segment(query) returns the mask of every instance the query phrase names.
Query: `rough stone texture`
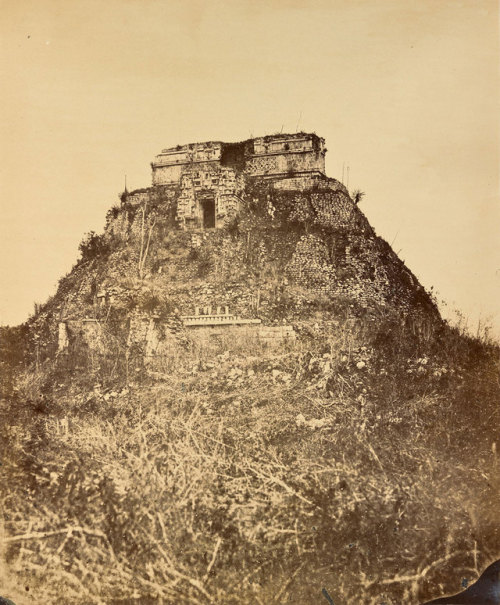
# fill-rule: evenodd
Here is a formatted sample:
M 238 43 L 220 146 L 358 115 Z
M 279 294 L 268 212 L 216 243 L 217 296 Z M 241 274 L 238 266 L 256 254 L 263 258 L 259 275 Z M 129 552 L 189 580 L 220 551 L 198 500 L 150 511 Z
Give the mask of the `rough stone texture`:
M 69 319 L 65 321 L 59 322 L 58 341 L 58 349 L 60 352 L 66 350 L 71 343 L 79 342 L 85 344 L 90 350 L 97 351 L 103 349 L 104 334 L 103 327 L 99 321 L 95 319 L 83 318 L 85 319 Z
M 150 316 L 134 314 L 131 318 L 127 345 L 129 348 L 134 345 L 139 345 L 143 350 L 145 357 L 150 357 L 157 352 L 161 341 L 161 336 L 158 323 L 154 318 Z
M 296 190 L 305 190 L 317 187 L 324 182 L 324 178 L 322 174 L 314 172 L 293 172 L 291 174 L 277 178 L 271 180 L 274 188 L 280 190 L 287 190 L 291 191 Z
M 196 143 L 163 150 L 155 159 L 151 164 L 153 176 L 153 185 L 169 184 L 179 182 L 182 174 L 187 167 L 192 169 L 196 165 L 203 169 L 209 169 L 210 163 L 215 169 L 220 163 L 222 148 L 222 143 L 218 142 L 207 142 L 205 143 Z
M 279 345 L 287 341 L 292 342 L 296 340 L 296 333 L 293 327 L 288 325 L 284 325 L 280 326 L 273 326 L 263 327 L 258 330 L 258 339 L 269 345 Z
M 323 227 L 327 227 L 337 229 L 352 229 L 356 228 L 361 219 L 360 214 L 356 209 L 355 205 L 347 194 L 341 191 L 332 192 L 328 191 L 321 192 L 312 192 L 306 197 L 297 194 L 293 201 L 293 208 L 289 216 L 290 222 L 300 222 Z
M 286 342 L 294 342 L 297 334 L 291 325 L 267 326 L 262 326 L 257 323 L 235 323 L 189 326 L 183 330 L 182 321 L 173 321 L 172 317 L 165 319 L 149 314 L 136 312 L 131 315 L 127 343 L 127 348 L 138 347 L 146 359 L 161 355 L 168 355 L 173 346 L 179 343 L 178 336 L 183 333 L 186 337 L 194 339 L 208 339 L 218 337 L 227 337 L 236 339 L 240 336 L 256 340 L 267 346 L 277 346 Z
M 260 343 L 266 346 L 271 347 L 279 346 L 287 342 L 291 343 L 296 340 L 296 333 L 294 329 L 291 325 L 272 326 L 246 325 L 227 325 L 225 326 L 197 327 L 189 329 L 188 336 L 195 339 L 199 338 L 206 339 L 221 337 L 229 337 L 237 341 L 239 337 L 244 337 L 248 339 L 255 339 L 255 343 Z
M 184 166 L 179 182 L 123 193 L 121 205 L 110 210 L 102 240 L 104 245 L 96 257 L 80 261 L 68 276 L 64 277 L 54 298 L 31 323 L 41 342 L 50 342 L 54 350 L 64 346 L 64 335 L 58 325 L 65 317 L 76 323 L 67 322 L 68 337 L 82 331 L 90 346 L 100 338 L 95 325 L 84 326 L 84 319 L 94 317 L 105 330 L 117 329 L 129 347 L 139 347 L 149 357 L 187 336 L 190 328 L 182 325 L 180 317 L 193 313 L 195 307 L 229 307 L 232 314 L 248 320 L 260 320 L 262 329 L 272 328 L 271 332 L 256 333 L 256 327 L 234 326 L 235 335 L 250 329 L 256 338 L 273 339 L 272 333 L 281 334 L 283 322 L 296 328 L 306 316 L 321 316 L 320 323 L 331 321 L 336 308 L 361 309 L 385 308 L 399 313 L 439 317 L 433 301 L 387 243 L 377 236 L 343 185 L 334 179 L 312 174 L 252 177 L 244 172 L 246 160 L 260 153 L 267 154 L 264 143 L 285 145 L 286 141 L 271 137 L 256 146 L 255 140 L 240 144 L 211 147 L 220 157 L 210 160 L 203 156 L 210 148 L 199 148 L 201 156 L 190 166 Z M 216 229 L 201 229 L 203 199 L 213 202 Z M 304 153 L 314 154 L 323 151 L 321 140 L 309 139 L 312 148 Z M 297 136 L 296 145 L 303 144 Z
M 289 277 L 297 283 L 318 292 L 325 293 L 329 293 L 334 283 L 335 274 L 335 270 L 330 261 L 328 249 L 325 243 L 317 235 L 303 235 L 299 241 L 292 258 L 287 267 L 287 273 Z
M 174 314 L 167 318 L 162 318 L 156 315 L 149 313 L 142 313 L 137 311 L 131 314 L 128 332 L 127 343 L 127 348 L 139 347 L 146 359 L 150 358 L 156 355 L 167 354 L 177 341 L 177 336 L 183 329 L 182 322 L 179 317 Z
M 242 176 L 237 174 L 234 169 L 217 166 L 211 166 L 207 168 L 186 170 L 181 177 L 181 190 L 178 200 L 176 218 L 182 226 L 192 228 L 202 228 L 204 224 L 203 207 L 205 203 L 212 204 L 215 215 L 214 228 L 223 225 L 226 219 L 236 215 L 240 208 L 242 192 L 244 188 L 244 182 Z
M 163 150 L 151 164 L 153 185 L 179 184 L 185 171 L 211 172 L 221 166 L 225 166 L 243 172 L 249 176 L 272 177 L 279 175 L 290 175 L 295 172 L 312 172 L 318 175 L 325 173 L 325 152 L 324 140 L 311 133 L 297 133 L 273 135 L 251 139 L 240 143 L 230 144 L 219 142 L 196 143 Z
M 59 352 L 64 350 L 68 347 L 69 341 L 68 331 L 66 322 L 59 322 L 58 329 L 58 350 Z

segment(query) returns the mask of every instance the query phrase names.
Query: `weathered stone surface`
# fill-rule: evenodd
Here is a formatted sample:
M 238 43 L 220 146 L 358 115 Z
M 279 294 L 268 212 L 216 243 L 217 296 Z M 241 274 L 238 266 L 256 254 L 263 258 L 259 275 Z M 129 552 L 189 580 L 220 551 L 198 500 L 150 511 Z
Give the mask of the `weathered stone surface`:
M 59 322 L 58 327 L 58 351 L 60 352 L 65 350 L 68 346 L 69 342 L 67 326 L 66 322 Z
M 78 263 L 68 276 L 62 279 L 54 301 L 33 320 L 34 329 L 57 350 L 63 350 L 77 333 L 92 347 L 99 347 L 103 333 L 117 332 L 129 348 L 138 347 L 149 358 L 181 341 L 191 329 L 208 336 L 227 336 L 229 331 L 270 343 L 293 339 L 303 318 L 314 316 L 318 333 L 327 328 L 339 306 L 351 313 L 364 309 L 383 308 L 405 314 L 418 314 L 439 317 L 434 303 L 386 242 L 378 238 L 343 184 L 323 175 L 324 142 L 316 136 L 271 136 L 235 144 L 219 143 L 185 146 L 165 151 L 152 172 L 158 177 L 153 187 L 123 193 L 121 206 L 110 209 L 99 255 Z M 186 326 L 180 317 L 192 314 L 195 308 L 212 308 L 211 313 L 219 316 L 226 307 L 242 321 L 211 326 Z M 300 170 L 282 170 L 291 163 Z M 57 326 L 66 317 L 66 328 Z
M 270 178 L 292 176 L 296 173 L 306 173 L 306 178 L 310 178 L 310 173 L 325 174 L 325 150 L 324 139 L 309 133 L 296 133 L 294 134 L 279 134 L 256 138 L 239 143 L 206 142 L 183 145 L 163 150 L 152 163 L 153 185 L 161 185 L 179 183 L 186 172 L 195 173 L 200 185 L 204 181 L 211 180 L 221 167 L 227 167 L 249 175 Z

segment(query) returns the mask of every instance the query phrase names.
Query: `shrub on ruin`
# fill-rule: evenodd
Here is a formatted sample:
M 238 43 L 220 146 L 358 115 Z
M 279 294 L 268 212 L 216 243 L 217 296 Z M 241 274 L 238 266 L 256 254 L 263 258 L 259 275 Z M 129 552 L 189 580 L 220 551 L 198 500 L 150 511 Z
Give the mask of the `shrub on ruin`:
M 110 251 L 110 247 L 104 236 L 96 234 L 94 231 L 90 231 L 83 239 L 79 246 L 79 250 L 81 254 L 81 258 L 82 262 L 87 262 L 95 259 L 104 257 L 108 255 Z
M 208 256 L 203 256 L 199 259 L 198 266 L 198 276 L 200 277 L 204 277 L 208 275 L 212 269 L 213 267 L 213 259 Z
M 108 221 L 111 219 L 116 219 L 120 213 L 121 209 L 119 205 L 114 205 L 107 213 L 106 217 Z
M 229 219 L 226 225 L 226 230 L 230 236 L 231 235 L 234 239 L 240 235 L 240 223 L 239 218 L 238 216 L 234 216 Z

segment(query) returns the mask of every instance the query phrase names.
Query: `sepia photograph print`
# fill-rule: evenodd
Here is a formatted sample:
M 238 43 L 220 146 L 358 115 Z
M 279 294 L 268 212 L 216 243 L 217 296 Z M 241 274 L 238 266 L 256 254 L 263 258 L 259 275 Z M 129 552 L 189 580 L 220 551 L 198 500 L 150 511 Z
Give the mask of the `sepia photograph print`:
M 488 0 L 1 0 L 0 317 L 0 605 L 405 605 L 500 604 L 500 405 L 499 4 Z

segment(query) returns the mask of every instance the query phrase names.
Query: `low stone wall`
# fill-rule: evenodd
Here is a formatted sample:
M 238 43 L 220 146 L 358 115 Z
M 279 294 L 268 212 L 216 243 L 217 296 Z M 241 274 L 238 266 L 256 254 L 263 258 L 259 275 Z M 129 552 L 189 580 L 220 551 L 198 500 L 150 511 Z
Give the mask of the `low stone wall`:
M 292 326 L 288 325 L 272 326 L 264 326 L 257 324 L 246 324 L 242 325 L 200 326 L 188 328 L 187 335 L 195 338 L 205 338 L 228 337 L 236 341 L 238 337 L 249 338 L 253 338 L 257 341 L 268 346 L 278 346 L 287 341 L 292 343 L 296 338 L 296 333 Z

